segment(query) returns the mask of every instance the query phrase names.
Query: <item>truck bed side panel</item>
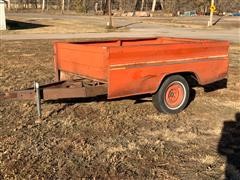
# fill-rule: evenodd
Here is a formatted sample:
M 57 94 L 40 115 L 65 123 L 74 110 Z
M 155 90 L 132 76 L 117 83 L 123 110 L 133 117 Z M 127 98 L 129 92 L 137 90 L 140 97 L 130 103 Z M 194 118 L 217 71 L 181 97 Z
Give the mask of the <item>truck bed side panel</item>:
M 199 83 L 203 85 L 222 79 L 227 75 L 228 67 L 228 48 L 229 44 L 226 42 L 213 42 L 209 43 L 205 42 L 203 43 L 183 44 L 175 45 L 149 46 L 124 47 L 120 50 L 116 48 L 110 49 L 109 64 L 110 62 L 108 80 L 109 85 L 108 90 L 108 98 L 115 98 L 140 94 L 151 93 L 156 92 L 164 77 L 170 74 L 185 72 L 192 72 L 197 76 Z

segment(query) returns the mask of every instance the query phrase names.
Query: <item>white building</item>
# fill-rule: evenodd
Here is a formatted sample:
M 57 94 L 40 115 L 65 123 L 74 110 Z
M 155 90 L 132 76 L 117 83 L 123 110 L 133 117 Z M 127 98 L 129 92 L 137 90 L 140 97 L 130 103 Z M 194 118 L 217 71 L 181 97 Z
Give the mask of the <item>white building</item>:
M 5 8 L 5 2 L 2 0 L 0 0 L 0 30 L 6 30 L 6 23 Z

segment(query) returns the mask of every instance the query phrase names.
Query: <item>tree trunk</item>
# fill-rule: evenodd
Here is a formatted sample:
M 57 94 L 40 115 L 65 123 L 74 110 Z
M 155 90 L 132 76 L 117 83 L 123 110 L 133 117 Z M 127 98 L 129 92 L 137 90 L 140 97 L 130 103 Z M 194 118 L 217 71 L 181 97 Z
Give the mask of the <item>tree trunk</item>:
M 119 10 L 122 11 L 123 11 L 123 0 L 120 0 L 119 5 Z
M 154 12 L 156 7 L 156 0 L 153 0 L 152 8 L 152 12 Z
M 145 11 L 148 11 L 149 9 L 148 4 L 148 0 L 146 0 L 145 7 Z
M 64 13 L 65 5 L 65 0 L 62 0 L 62 4 L 61 11 L 62 15 Z
M 103 12 L 103 0 L 101 0 L 100 3 L 99 7 L 101 12 L 102 10 Z
M 17 2 L 17 9 L 22 9 L 23 7 L 23 2 L 24 1 L 20 0 Z
M 46 0 L 46 11 L 50 10 L 49 9 L 49 0 Z
M 141 11 L 143 11 L 145 2 L 145 0 L 142 0 L 141 3 Z
M 9 12 L 11 9 L 11 0 L 8 0 L 7 3 L 7 7 Z
M 108 5 L 109 17 L 109 21 L 108 28 L 111 28 L 109 29 L 113 28 L 112 17 L 112 0 L 108 0 Z
M 42 0 L 42 12 L 44 12 L 45 8 L 45 0 Z
M 25 9 L 26 7 L 26 2 L 23 0 L 22 3 L 22 8 Z
M 37 0 L 35 0 L 34 3 L 36 10 L 38 8 L 38 4 Z
M 26 8 L 30 8 L 29 4 L 29 0 L 26 0 Z
M 164 0 L 160 0 L 161 10 L 164 10 Z
M 133 16 L 135 13 L 135 12 L 137 9 L 138 0 L 135 0 L 133 12 Z
M 98 8 L 99 4 L 96 2 L 94 8 L 96 14 L 98 12 Z
M 67 3 L 67 11 L 71 10 L 70 9 L 70 0 L 68 0 Z
M 108 5 L 107 0 L 103 0 L 102 2 L 102 6 L 103 14 L 105 15 L 107 13 Z

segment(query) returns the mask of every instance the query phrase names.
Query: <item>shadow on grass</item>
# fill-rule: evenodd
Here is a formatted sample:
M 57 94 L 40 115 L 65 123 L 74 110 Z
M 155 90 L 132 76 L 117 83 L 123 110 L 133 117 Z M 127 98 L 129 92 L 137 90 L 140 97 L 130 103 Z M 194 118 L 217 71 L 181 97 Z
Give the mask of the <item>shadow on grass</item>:
M 210 92 L 215 91 L 221 89 L 227 88 L 227 79 L 223 79 L 223 80 L 218 81 L 204 86 L 204 91 L 206 92 Z
M 82 103 L 99 102 L 111 102 L 125 100 L 131 100 L 135 101 L 134 104 L 144 103 L 146 102 L 150 102 L 151 100 L 151 96 L 150 94 L 147 94 L 143 95 L 139 95 L 128 97 L 119 98 L 115 99 L 110 99 L 112 100 L 107 99 L 107 95 L 102 95 L 94 97 L 78 98 L 63 99 L 53 100 L 49 100 L 44 102 L 51 104 L 62 103 L 70 105 L 70 106 L 76 104 Z
M 69 107 L 73 106 L 77 104 L 83 103 L 98 102 L 112 102 L 124 100 L 130 100 L 134 101 L 134 104 L 140 104 L 145 103 L 152 102 L 152 95 L 150 94 L 145 94 L 141 95 L 137 95 L 128 97 L 119 98 L 115 99 L 110 99 L 112 100 L 107 99 L 107 95 L 103 95 L 94 97 L 80 98 L 63 99 L 53 100 L 49 100 L 45 101 L 45 103 L 50 104 L 54 104 L 63 103 L 64 105 L 63 107 L 57 110 L 53 110 L 50 114 L 49 116 L 50 116 L 55 113 L 59 113 Z M 186 106 L 186 108 L 189 106 L 192 101 L 194 101 L 196 95 L 196 91 L 195 90 L 191 88 L 190 91 L 190 95 L 188 103 Z
M 214 26 L 218 24 L 217 23 L 223 18 L 221 17 L 217 19 L 213 24 Z
M 68 108 L 77 104 L 81 104 L 93 102 L 111 102 L 123 100 L 133 100 L 134 102 L 134 104 L 139 104 L 147 102 L 152 102 L 150 93 L 145 95 L 139 95 L 125 98 L 121 98 L 113 99 L 111 100 L 107 99 L 107 95 L 102 95 L 94 97 L 78 98 L 63 99 L 53 100 L 49 100 L 45 101 L 45 103 L 50 104 L 54 104 L 63 103 L 64 105 L 63 107 L 57 110 L 53 110 L 46 118 L 50 117 L 54 114 L 56 113 L 57 114 L 63 111 L 67 108 Z
M 120 28 L 124 28 L 128 27 L 132 25 L 139 24 L 144 23 L 142 22 L 132 22 L 134 23 L 130 23 L 125 25 L 115 27 L 115 28 L 120 29 Z
M 17 21 L 7 19 L 6 22 L 8 31 L 9 30 L 19 30 L 28 29 L 32 29 L 44 27 L 48 27 L 50 25 L 45 25 L 33 23 L 29 23 L 25 22 Z
M 124 97 L 115 99 L 108 100 L 107 95 L 102 95 L 94 97 L 78 98 L 63 99 L 53 100 L 49 100 L 45 101 L 45 103 L 52 104 L 64 103 L 65 105 L 61 109 L 56 111 L 58 114 L 60 111 L 64 111 L 67 107 L 70 107 L 76 104 L 84 103 L 97 102 L 111 102 L 125 100 L 133 100 L 134 102 L 134 104 L 139 104 L 148 102 L 152 102 L 152 95 L 150 94 L 145 94 L 141 95 L 137 95 L 128 97 Z M 219 81 L 208 85 L 203 87 L 205 91 L 205 92 L 209 92 L 214 91 L 220 89 L 226 88 L 227 84 L 227 79 L 224 79 Z M 189 100 L 186 106 L 186 108 L 193 102 L 196 96 L 196 90 L 190 87 L 190 91 Z
M 240 112 L 237 112 L 235 116 L 235 120 L 228 120 L 224 122 L 224 126 L 223 126 L 221 138 L 219 142 L 218 149 L 218 153 L 226 157 L 226 159 L 225 178 L 231 180 L 240 180 Z

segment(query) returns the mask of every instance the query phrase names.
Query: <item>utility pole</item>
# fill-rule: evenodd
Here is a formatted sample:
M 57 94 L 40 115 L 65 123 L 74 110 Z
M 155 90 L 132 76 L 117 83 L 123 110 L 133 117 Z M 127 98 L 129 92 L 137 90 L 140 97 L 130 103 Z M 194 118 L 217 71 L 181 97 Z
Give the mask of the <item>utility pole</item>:
M 213 13 L 214 13 L 216 9 L 215 4 L 215 0 L 211 0 L 210 13 L 210 20 L 208 22 L 208 26 L 212 26 L 213 24 Z
M 111 0 L 108 0 L 108 4 L 109 18 L 109 22 L 107 24 L 107 28 L 112 29 L 113 28 L 112 17 L 112 4 Z

